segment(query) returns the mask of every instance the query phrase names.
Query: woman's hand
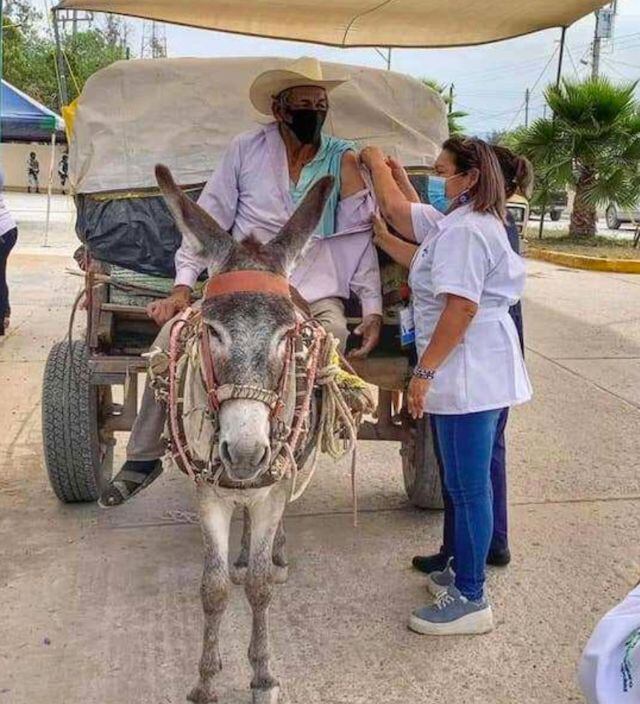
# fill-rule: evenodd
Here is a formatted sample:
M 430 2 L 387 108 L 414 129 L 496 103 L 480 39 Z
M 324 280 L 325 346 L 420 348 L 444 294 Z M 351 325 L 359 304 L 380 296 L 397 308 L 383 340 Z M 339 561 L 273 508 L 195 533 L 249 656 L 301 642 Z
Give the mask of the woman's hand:
M 414 420 L 421 419 L 424 414 L 424 408 L 427 394 L 430 387 L 430 381 L 413 376 L 409 385 L 407 395 L 409 413 Z
M 378 246 L 384 249 L 384 244 L 387 239 L 392 236 L 385 221 L 378 215 L 375 213 L 372 217 L 372 227 L 374 236 L 373 241 L 374 245 Z
M 364 148 L 360 153 L 359 157 L 362 164 L 370 170 L 374 162 L 380 162 L 385 163 L 385 158 L 384 154 L 380 148 L 370 146 Z

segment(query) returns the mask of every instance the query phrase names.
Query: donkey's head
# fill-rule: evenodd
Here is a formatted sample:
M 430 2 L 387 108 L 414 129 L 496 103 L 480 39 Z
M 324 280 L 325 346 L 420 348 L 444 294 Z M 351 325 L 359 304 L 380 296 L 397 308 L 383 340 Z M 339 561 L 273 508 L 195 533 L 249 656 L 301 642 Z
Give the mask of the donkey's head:
M 259 387 L 276 392 L 284 368 L 288 338 L 296 323 L 294 307 L 289 297 L 260 292 L 236 292 L 214 296 L 204 301 L 202 311 L 217 383 Z M 325 204 L 333 186 L 333 177 L 324 177 L 315 184 L 293 215 L 275 238 L 265 245 L 251 236 L 239 244 L 205 212 L 177 187 L 167 167 L 157 166 L 156 174 L 162 193 L 184 239 L 192 249 L 206 258 L 214 275 L 235 271 L 264 272 L 288 277 L 321 217 Z M 270 440 L 271 428 L 269 407 L 261 401 L 244 399 L 225 400 L 221 405 L 218 420 L 220 428 L 220 455 L 228 475 L 236 481 L 251 482 L 270 466 L 271 455 Z

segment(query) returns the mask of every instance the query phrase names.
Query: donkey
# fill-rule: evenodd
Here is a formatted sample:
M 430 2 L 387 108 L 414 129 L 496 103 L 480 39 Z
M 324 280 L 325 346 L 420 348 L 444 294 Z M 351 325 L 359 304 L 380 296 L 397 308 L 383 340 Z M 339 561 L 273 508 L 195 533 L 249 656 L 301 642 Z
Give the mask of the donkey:
M 228 561 L 230 525 L 234 507 L 242 506 L 250 519 L 250 532 L 244 529 L 249 548 L 244 578 L 246 595 L 252 608 L 253 622 L 248 656 L 254 673 L 251 685 L 254 704 L 270 704 L 278 701 L 279 684 L 271 672 L 268 624 L 268 611 L 274 582 L 281 581 L 286 574 L 286 561 L 281 521 L 291 488 L 291 480 L 286 478 L 266 485 L 261 480 L 269 468 L 271 460 L 270 408 L 263 401 L 243 398 L 223 401 L 218 410 L 218 449 L 228 488 L 200 481 L 197 488 L 199 514 L 204 540 L 204 570 L 201 591 L 205 620 L 203 649 L 199 670 L 199 681 L 187 698 L 198 704 L 217 701 L 213 682 L 221 667 L 219 648 L 219 627 L 230 594 L 230 577 Z M 218 296 L 203 302 L 201 314 L 215 366 L 215 377 L 219 384 L 248 385 L 274 391 L 284 368 L 288 338 L 296 323 L 296 311 L 289 297 L 247 291 Z M 213 276 L 235 271 L 264 272 L 287 278 L 316 227 L 333 186 L 333 177 L 324 177 L 318 181 L 277 236 L 266 245 L 251 236 L 239 244 L 206 213 L 182 193 L 167 168 L 159 165 L 156 174 L 161 191 L 184 239 L 210 262 Z M 211 448 L 201 446 L 215 441 L 187 418 L 189 404 L 195 408 L 207 395 L 201 375 L 196 375 L 188 400 L 185 393 L 184 430 L 188 440 L 206 458 Z

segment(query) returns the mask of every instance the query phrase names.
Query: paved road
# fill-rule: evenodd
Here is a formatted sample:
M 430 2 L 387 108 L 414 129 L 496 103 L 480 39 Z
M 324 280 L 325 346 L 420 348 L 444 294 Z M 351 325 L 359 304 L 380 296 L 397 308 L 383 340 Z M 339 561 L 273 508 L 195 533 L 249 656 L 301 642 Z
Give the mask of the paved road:
M 536 391 L 535 402 L 514 412 L 509 436 L 513 565 L 489 574 L 489 589 L 499 625 L 493 634 L 475 638 L 432 639 L 414 635 L 405 628 L 407 613 L 425 599 L 424 581 L 408 567 L 413 553 L 437 548 L 441 516 L 411 509 L 403 495 L 397 446 L 363 442 L 360 466 L 360 527 L 351 528 L 347 465 L 323 462 L 307 495 L 289 511 L 288 527 L 292 568 L 289 584 L 279 588 L 272 609 L 275 669 L 283 681 L 282 701 L 291 704 L 417 704 L 445 701 L 454 704 L 556 704 L 582 701 L 575 684 L 575 663 L 595 621 L 636 583 L 640 575 L 637 540 L 640 505 L 640 277 L 578 272 L 532 261 L 525 305 L 529 365 Z M 13 257 L 10 270 L 15 326 L 0 344 L 0 547 L 0 704 L 170 704 L 181 702 L 195 678 L 202 624 L 198 593 L 201 564 L 200 533 L 192 521 L 192 489 L 185 478 L 170 473 L 133 503 L 108 513 L 91 506 L 61 506 L 53 496 L 42 470 L 40 430 L 40 384 L 44 360 L 52 342 L 62 337 L 77 282 L 63 273 L 74 244 L 70 238 L 57 249 L 39 250 L 27 242 Z M 249 704 L 247 657 L 249 611 L 241 589 L 235 588 L 223 627 L 223 668 L 219 688 L 221 702 Z

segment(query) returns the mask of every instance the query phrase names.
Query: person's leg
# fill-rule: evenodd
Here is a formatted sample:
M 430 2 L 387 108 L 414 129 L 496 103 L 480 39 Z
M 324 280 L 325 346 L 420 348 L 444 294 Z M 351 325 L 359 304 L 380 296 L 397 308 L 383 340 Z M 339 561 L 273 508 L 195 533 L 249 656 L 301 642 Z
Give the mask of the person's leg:
M 491 455 L 499 411 L 449 416 L 439 415 L 435 416 L 439 444 L 442 456 L 446 486 L 454 506 L 454 559 L 456 567 L 454 581 L 438 584 L 439 590 L 430 589 L 436 598 L 433 603 L 414 611 L 409 620 L 409 627 L 419 633 L 431 635 L 466 635 L 486 633 L 493 629 L 492 611 L 484 592 L 484 569 L 492 533 L 492 503 L 490 475 Z
M 441 482 L 441 486 L 444 509 L 443 524 L 443 542 L 438 553 L 426 556 L 418 555 L 413 557 L 412 564 L 418 570 L 427 574 L 444 571 L 453 555 L 454 547 L 454 536 L 455 532 L 453 503 L 445 485 L 441 451 L 438 443 L 437 430 L 434 416 L 430 416 L 429 421 L 431 430 L 433 446 Z
M 506 408 L 501 411 L 498 421 L 491 459 L 491 478 L 493 493 L 493 513 L 494 525 L 488 563 L 493 564 L 505 565 L 509 562 L 507 482 L 506 473 L 506 453 L 505 430 L 510 409 Z
M 100 506 L 108 508 L 120 505 L 154 481 L 163 472 L 161 459 L 165 452 L 165 446 L 162 436 L 165 424 L 166 406 L 157 400 L 147 378 L 140 408 L 134 422 L 127 447 L 127 461 L 105 489 L 99 499 Z M 168 350 L 170 334 L 175 317 L 162 327 L 152 346 L 164 350 Z
M 454 558 L 456 569 L 455 586 L 467 600 L 476 601 L 482 599 L 485 575 L 485 564 L 489 549 L 493 528 L 490 473 L 491 455 L 500 410 L 488 412 L 449 416 L 439 415 L 435 416 L 439 443 L 443 461 L 446 486 L 454 506 Z
M 7 262 L 9 255 L 15 244 L 17 239 L 17 229 L 15 227 L 0 237 L 0 335 L 4 334 L 10 312 L 9 290 L 7 279 Z
M 338 298 L 329 298 L 319 300 L 309 305 L 311 311 L 313 316 L 323 327 L 326 331 L 331 333 L 338 341 L 338 347 L 341 352 L 345 351 L 347 339 L 349 334 L 347 326 L 343 301 Z

